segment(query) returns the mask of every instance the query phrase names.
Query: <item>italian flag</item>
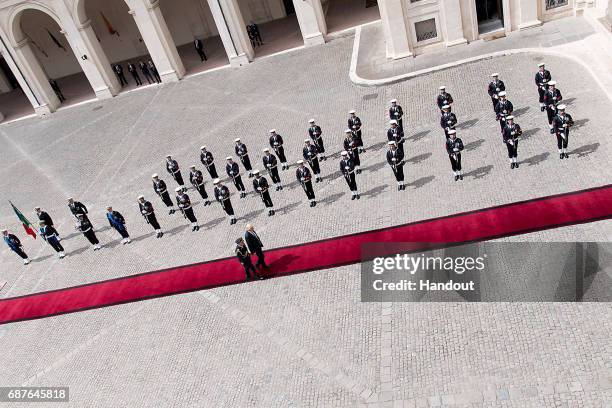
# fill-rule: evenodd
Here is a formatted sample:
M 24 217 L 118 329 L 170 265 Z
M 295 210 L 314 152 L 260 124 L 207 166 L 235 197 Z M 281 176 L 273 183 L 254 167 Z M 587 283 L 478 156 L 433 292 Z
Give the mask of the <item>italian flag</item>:
M 23 226 L 26 233 L 27 234 L 31 236 L 35 239 L 36 239 L 37 235 L 34 229 L 32 229 L 32 225 L 27 218 L 23 215 L 19 209 L 17 209 L 13 203 L 9 201 L 15 213 L 19 219 L 22 223 Z

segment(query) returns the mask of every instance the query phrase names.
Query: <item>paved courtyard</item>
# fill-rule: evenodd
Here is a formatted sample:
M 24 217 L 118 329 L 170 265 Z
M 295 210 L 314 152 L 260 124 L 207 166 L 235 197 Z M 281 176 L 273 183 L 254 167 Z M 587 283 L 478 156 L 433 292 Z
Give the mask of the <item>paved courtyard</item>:
M 59 112 L 44 120 L 28 120 L 0 126 L 1 160 L 6 175 L 0 182 L 0 193 L 33 219 L 32 208 L 39 204 L 54 216 L 69 256 L 58 262 L 44 243 L 22 238 L 34 262 L 26 268 L 3 246 L 0 252 L 0 281 L 7 281 L 0 296 L 11 297 L 232 255 L 232 244 L 247 222 L 253 222 L 269 248 L 289 245 L 611 183 L 609 134 L 611 101 L 579 64 L 569 60 L 532 54 L 484 60 L 383 87 L 356 87 L 347 77 L 354 38 L 348 36 L 317 47 L 260 60 L 246 68 L 222 70 Z M 612 399 L 611 325 L 609 304 L 371 304 L 359 302 L 359 266 L 346 267 L 142 302 L 0 327 L 0 385 L 70 385 L 73 406 L 354 406 L 373 402 L 382 406 L 607 407 Z M 192 163 L 199 165 L 199 145 L 206 144 L 222 165 L 224 157 L 233 153 L 233 140 L 238 136 L 250 147 L 252 160 L 261 168 L 261 149 L 267 146 L 268 129 L 275 128 L 285 139 L 289 160 L 298 160 L 310 117 L 318 119 L 333 158 L 323 163 L 324 183 L 315 186 L 320 205 L 310 209 L 292 171 L 281 173 L 287 189 L 273 195 L 278 214 L 270 220 L 257 197 L 233 198 L 240 222 L 230 227 L 219 205 L 194 207 L 203 229 L 192 234 L 180 214 L 168 217 L 152 191 L 150 175 L 157 172 L 174 188 L 164 169 L 164 155 L 173 154 L 185 170 Z M 539 111 L 533 81 L 534 67 L 545 58 L 576 122 L 570 141 L 570 160 L 560 161 L 543 112 Z M 491 71 L 501 72 L 525 135 L 519 149 L 520 169 L 511 172 L 486 90 Z M 355 108 L 363 121 L 367 152 L 362 159 L 364 171 L 358 179 L 362 200 L 352 202 L 344 181 L 337 173 L 337 159 L 349 110 Z M 458 184 L 452 179 L 434 99 L 442 83 L 452 92 L 466 150 L 464 157 L 465 180 Z M 397 97 L 406 112 L 407 191 L 399 193 L 384 158 L 387 102 Z M 611 241 L 611 220 L 512 237 L 525 241 Z M 76 234 L 66 204 L 69 195 L 87 204 L 105 248 L 95 254 L 82 236 Z M 139 215 L 135 197 L 144 193 L 156 206 L 166 236 L 158 241 Z M 123 247 L 103 217 L 108 204 L 125 214 L 134 243 Z M 8 205 L 0 207 L 0 223 L 23 235 Z

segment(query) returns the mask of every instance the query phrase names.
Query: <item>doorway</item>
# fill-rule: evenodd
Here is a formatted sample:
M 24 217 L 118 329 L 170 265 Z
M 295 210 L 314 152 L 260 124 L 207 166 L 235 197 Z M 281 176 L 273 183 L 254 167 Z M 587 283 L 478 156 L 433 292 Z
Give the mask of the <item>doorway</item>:
M 293 2 L 293 0 L 283 0 L 284 7 L 285 9 L 286 15 L 293 15 L 295 14 L 295 10 Z
M 502 0 L 476 0 L 476 9 L 478 25 L 478 30 L 479 34 L 483 34 L 499 30 L 504 28 L 504 21 Z

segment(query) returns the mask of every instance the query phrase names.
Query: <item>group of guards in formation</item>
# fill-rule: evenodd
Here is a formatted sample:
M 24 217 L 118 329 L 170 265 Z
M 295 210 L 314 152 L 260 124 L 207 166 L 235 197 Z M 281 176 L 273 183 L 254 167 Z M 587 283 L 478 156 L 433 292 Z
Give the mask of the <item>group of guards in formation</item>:
M 234 152 L 252 182 L 253 190 L 261 199 L 270 216 L 275 215 L 274 205 L 270 191 L 273 186 L 276 192 L 283 189 L 280 171 L 288 170 L 290 166 L 286 156 L 283 137 L 273 128 L 269 133 L 269 147 L 263 149 L 262 163 L 270 178 L 270 182 L 259 170 L 253 168 L 247 145 L 239 139 L 235 139 Z M 560 159 L 568 158 L 567 149 L 570 129 L 574 122 L 561 103 L 562 95 L 544 64 L 540 64 L 535 77 L 541 111 L 546 111 L 551 134 L 556 135 Z M 315 207 L 317 203 L 313 183 L 322 182 L 321 162 L 327 160 L 322 128 L 311 118 L 302 152 L 303 159 L 296 161 L 295 178 L 304 191 L 311 207 Z M 512 115 L 514 108 L 507 96 L 505 84 L 495 72 L 487 88 L 500 129 L 502 141 L 506 145 L 511 169 L 518 169 L 518 145 L 522 131 Z M 366 152 L 362 135 L 362 122 L 354 110 L 350 110 L 339 166 L 350 190 L 352 200 L 359 200 L 360 196 L 357 184 L 357 175 L 361 173 L 360 155 Z M 169 154 L 166 158 L 166 170 L 179 186 L 175 188 L 175 201 L 171 197 L 167 184 L 157 174 L 153 174 L 153 190 L 172 215 L 178 209 L 190 223 L 194 232 L 200 229 L 178 162 Z M 453 98 L 443 85 L 437 98 L 437 105 L 441 113 L 440 123 L 446 138 L 445 144 L 455 181 L 463 180 L 462 165 L 463 141 L 457 135 L 458 119 L 452 111 Z M 404 113 L 397 100 L 392 99 L 389 108 L 390 127 L 387 131 L 388 148 L 386 158 L 397 182 L 398 190 L 405 190 Z M 221 180 L 212 153 L 203 145 L 200 149 L 200 160 L 213 181 L 214 187 L 212 195 L 228 216 L 230 225 L 237 223 L 229 189 Z M 81 232 L 93 246 L 94 251 L 100 249 L 100 245 L 88 216 L 88 209 L 81 203 L 69 197 L 68 207 L 77 220 L 76 229 Z M 40 234 L 58 254 L 61 259 L 65 254 L 58 234 L 49 215 L 37 207 L 36 212 L 40 222 Z M 232 156 L 227 156 L 224 170 L 242 199 L 247 196 L 240 165 Z M 157 239 L 164 235 L 155 213 L 153 204 L 141 195 L 138 199 L 139 209 L 146 222 L 154 228 Z M 131 242 L 124 217 L 109 206 L 106 215 L 111 227 L 121 235 L 123 245 Z M 189 182 L 204 200 L 204 207 L 212 203 L 205 187 L 204 173 L 192 165 L 189 172 Z M 26 265 L 29 261 L 18 238 L 3 229 L 4 240 L 11 249 L 23 258 Z
M 138 67 L 132 62 L 128 62 L 127 68 L 136 83 L 137 87 L 143 85 L 140 75 L 138 71 L 140 68 L 140 71 L 149 84 L 156 83 L 161 83 L 162 81 L 158 71 L 152 60 L 147 61 L 149 62 L 138 61 Z M 119 81 L 121 86 L 128 85 L 128 82 L 125 76 L 124 70 L 122 65 L 118 63 L 113 65 L 113 69 Z

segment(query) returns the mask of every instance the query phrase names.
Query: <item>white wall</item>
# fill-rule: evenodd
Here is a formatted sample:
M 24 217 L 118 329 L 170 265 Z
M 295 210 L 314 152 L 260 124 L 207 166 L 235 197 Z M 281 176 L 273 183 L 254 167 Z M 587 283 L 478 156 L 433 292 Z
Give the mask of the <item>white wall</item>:
M 238 3 L 245 22 L 247 25 L 251 20 L 258 24 L 281 18 L 286 16 L 284 6 L 282 0 L 238 0 Z

